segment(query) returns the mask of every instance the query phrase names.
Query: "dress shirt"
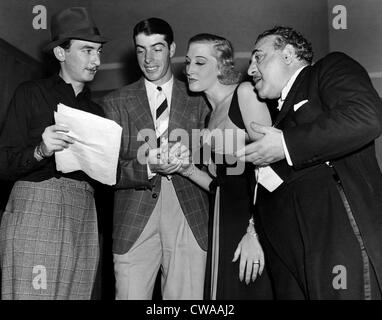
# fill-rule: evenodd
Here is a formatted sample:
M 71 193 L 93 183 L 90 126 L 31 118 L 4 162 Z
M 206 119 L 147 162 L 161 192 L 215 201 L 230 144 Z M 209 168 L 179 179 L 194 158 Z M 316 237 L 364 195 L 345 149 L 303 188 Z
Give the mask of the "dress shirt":
M 145 79 L 145 86 L 150 108 L 154 123 L 154 127 L 155 127 L 156 115 L 157 100 L 158 92 L 157 85 Z M 170 110 L 172 93 L 173 81 L 173 77 L 171 77 L 171 79 L 164 84 L 160 86 L 167 99 L 167 107 L 170 112 Z
M 149 104 L 155 128 L 156 116 L 156 112 L 158 92 L 157 85 L 145 79 L 144 81 Z M 164 84 L 160 86 L 167 99 L 167 107 L 170 113 L 170 111 L 173 83 L 174 81 L 172 75 L 171 79 Z M 156 174 L 151 171 L 149 165 L 147 165 L 147 167 L 148 179 L 152 179 Z
M 296 71 L 288 81 L 284 88 L 282 89 L 280 98 L 278 100 L 278 104 L 277 109 L 280 111 L 285 100 L 294 83 L 296 79 L 300 73 L 307 65 L 305 65 L 303 66 L 297 70 Z
M 95 185 L 95 181 L 90 178 L 82 171 L 77 171 L 65 174 L 56 170 L 55 155 L 37 162 L 34 156 L 34 149 L 42 140 L 42 135 L 46 127 L 50 126 L 54 124 L 54 111 L 57 111 L 57 104 L 61 103 L 74 108 L 95 114 L 101 116 L 105 116 L 102 108 L 95 103 L 91 101 L 90 91 L 86 86 L 76 97 L 71 84 L 68 84 L 57 74 L 49 78 L 26 82 L 20 85 L 16 90 L 8 109 L 6 121 L 0 137 L 0 177 L 7 180 L 40 181 L 47 180 L 53 177 L 59 178 L 64 177 L 73 179 L 87 181 Z
M 278 101 L 278 105 L 277 109 L 280 111 L 286 98 L 294 83 L 296 79 L 300 73 L 307 65 L 304 65 L 296 71 L 288 81 L 284 88 L 282 90 L 281 95 Z M 282 143 L 284 151 L 284 152 L 288 165 L 293 166 L 285 141 L 284 137 L 282 132 Z

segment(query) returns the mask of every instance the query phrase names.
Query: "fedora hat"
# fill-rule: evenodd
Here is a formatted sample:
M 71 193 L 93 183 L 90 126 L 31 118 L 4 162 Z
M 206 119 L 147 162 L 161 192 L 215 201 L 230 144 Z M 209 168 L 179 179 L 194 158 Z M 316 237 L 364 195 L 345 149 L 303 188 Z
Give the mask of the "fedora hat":
M 61 11 L 52 16 L 50 28 L 51 34 L 51 42 L 45 46 L 44 51 L 48 51 L 70 39 L 76 39 L 99 43 L 104 43 L 109 40 L 103 37 L 102 37 L 92 18 L 84 7 L 71 7 Z

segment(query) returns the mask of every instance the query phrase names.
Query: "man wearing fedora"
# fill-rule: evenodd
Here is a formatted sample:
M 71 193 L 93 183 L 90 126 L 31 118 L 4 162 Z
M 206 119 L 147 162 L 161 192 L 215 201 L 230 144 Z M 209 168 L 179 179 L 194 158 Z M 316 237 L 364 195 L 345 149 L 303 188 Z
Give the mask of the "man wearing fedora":
M 16 181 L 13 188 L 1 222 L 0 235 L 0 250 L 2 277 L 2 299 L 90 299 L 99 259 L 97 219 L 93 193 L 93 182 L 82 170 L 66 174 L 56 171 L 54 153 L 63 149 L 75 142 L 64 133 L 69 132 L 66 127 L 54 124 L 54 113 L 59 103 L 98 115 L 103 116 L 103 110 L 90 100 L 90 93 L 85 84 L 93 79 L 100 64 L 101 45 L 107 41 L 100 34 L 87 10 L 81 7 L 73 7 L 61 11 L 51 18 L 51 41 L 44 50 L 54 54 L 60 65 L 60 72 L 49 78 L 23 83 L 17 88 L 8 109 L 6 122 L 1 135 L 1 151 L 5 160 L 1 164 L 1 175 Z

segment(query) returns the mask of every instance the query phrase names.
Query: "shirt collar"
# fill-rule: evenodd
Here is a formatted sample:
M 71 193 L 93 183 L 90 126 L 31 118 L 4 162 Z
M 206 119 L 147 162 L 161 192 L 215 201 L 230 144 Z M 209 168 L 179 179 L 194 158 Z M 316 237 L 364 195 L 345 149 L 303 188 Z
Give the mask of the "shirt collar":
M 304 68 L 308 66 L 309 65 L 304 65 L 295 71 L 295 72 L 284 87 L 281 92 L 281 95 L 278 101 L 278 109 L 281 110 L 282 105 L 284 101 L 292 87 L 296 79 L 300 73 Z
M 156 95 L 158 91 L 157 89 L 158 85 L 154 84 L 155 83 L 149 81 L 146 79 L 144 79 L 146 90 L 148 94 L 149 97 L 153 95 L 155 96 Z M 172 75 L 170 79 L 170 80 L 160 86 L 165 94 L 168 99 L 171 95 L 170 95 L 172 88 L 174 79 Z
M 55 86 L 61 86 L 62 88 L 66 88 L 70 89 L 74 96 L 74 90 L 71 84 L 66 83 L 61 77 L 59 74 L 55 74 L 51 77 L 51 81 L 54 87 Z M 81 96 L 80 95 L 85 97 L 89 99 L 91 98 L 91 92 L 88 86 L 85 84 L 81 92 L 78 93 L 77 97 Z

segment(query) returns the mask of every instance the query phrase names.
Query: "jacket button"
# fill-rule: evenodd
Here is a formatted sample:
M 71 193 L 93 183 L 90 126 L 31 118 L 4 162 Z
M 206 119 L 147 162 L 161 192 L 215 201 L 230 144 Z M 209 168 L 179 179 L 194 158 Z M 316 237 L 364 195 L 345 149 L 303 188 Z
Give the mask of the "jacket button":
M 156 199 L 158 195 L 157 193 L 153 193 L 152 196 L 152 198 Z
M 146 136 L 145 139 L 146 142 L 150 141 L 149 140 L 149 136 Z
M 146 157 L 150 156 L 149 155 L 149 149 L 146 149 L 145 154 Z

